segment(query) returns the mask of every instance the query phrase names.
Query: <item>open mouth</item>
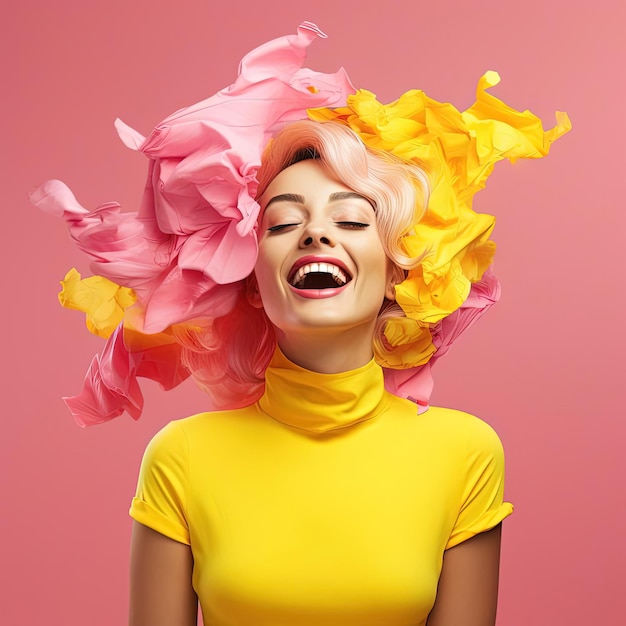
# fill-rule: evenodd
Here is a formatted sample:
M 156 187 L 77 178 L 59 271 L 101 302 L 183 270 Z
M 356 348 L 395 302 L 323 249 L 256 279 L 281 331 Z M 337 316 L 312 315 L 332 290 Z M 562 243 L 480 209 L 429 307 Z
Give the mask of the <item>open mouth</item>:
M 320 262 L 316 263 L 308 263 L 299 267 L 293 272 L 289 278 L 289 283 L 294 287 L 298 289 L 328 289 L 342 287 L 350 281 L 351 277 L 347 271 L 331 263 Z

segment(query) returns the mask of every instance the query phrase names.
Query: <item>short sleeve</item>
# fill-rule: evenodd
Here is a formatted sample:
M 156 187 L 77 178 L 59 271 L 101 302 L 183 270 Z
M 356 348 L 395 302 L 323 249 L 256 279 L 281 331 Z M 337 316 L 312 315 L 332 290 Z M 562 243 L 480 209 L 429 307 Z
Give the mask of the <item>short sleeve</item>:
M 465 465 L 463 469 L 464 483 L 458 515 L 445 549 L 450 548 L 482 532 L 492 529 L 514 511 L 511 503 L 503 502 L 504 482 L 504 454 L 501 442 L 494 430 L 484 422 L 476 420 L 476 426 L 468 433 Z
M 138 522 L 172 539 L 185 544 L 190 544 L 189 532 L 186 511 L 186 497 L 188 478 L 188 447 L 185 434 L 181 426 L 176 422 L 171 422 L 154 437 L 147 447 L 142 460 L 137 489 L 129 511 L 131 517 Z

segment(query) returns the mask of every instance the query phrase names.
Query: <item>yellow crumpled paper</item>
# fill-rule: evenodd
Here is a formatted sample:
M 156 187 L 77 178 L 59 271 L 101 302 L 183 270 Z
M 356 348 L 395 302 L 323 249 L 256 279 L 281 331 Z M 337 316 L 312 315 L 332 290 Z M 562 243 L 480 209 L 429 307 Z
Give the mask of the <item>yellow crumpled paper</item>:
M 101 276 L 91 276 L 82 280 L 80 273 L 72 267 L 61 282 L 62 290 L 58 295 L 59 301 L 63 307 L 84 312 L 86 316 L 86 325 L 90 332 L 105 339 L 109 337 L 122 320 L 126 309 L 135 303 L 136 297 L 133 290 L 119 285 Z
M 358 134 L 367 146 L 389 152 L 404 160 L 418 164 L 428 173 L 431 186 L 427 212 L 402 239 L 401 243 L 408 256 L 424 258 L 419 267 L 408 272 L 407 278 L 396 286 L 396 298 L 407 317 L 417 323 L 409 324 L 401 319 L 392 319 L 386 324 L 385 337 L 394 348 L 391 353 L 376 356 L 385 366 L 402 369 L 416 366 L 428 360 L 434 351 L 430 338 L 429 327 L 459 309 L 468 296 L 472 283 L 479 281 L 492 260 L 496 244 L 489 239 L 496 219 L 492 216 L 472 211 L 473 195 L 482 189 L 496 162 L 503 159 L 540 158 L 548 153 L 550 144 L 572 128 L 566 113 L 556 112 L 557 125 L 544 132 L 541 120 L 529 111 L 517 111 L 485 91 L 500 81 L 498 73 L 490 71 L 482 75 L 477 87 L 476 102 L 462 113 L 452 105 L 431 99 L 422 90 L 410 90 L 392 103 L 385 105 L 377 101 L 373 93 L 362 89 L 348 97 L 347 106 L 335 109 L 322 108 L 309 110 L 309 118 L 319 121 L 336 121 L 347 125 Z

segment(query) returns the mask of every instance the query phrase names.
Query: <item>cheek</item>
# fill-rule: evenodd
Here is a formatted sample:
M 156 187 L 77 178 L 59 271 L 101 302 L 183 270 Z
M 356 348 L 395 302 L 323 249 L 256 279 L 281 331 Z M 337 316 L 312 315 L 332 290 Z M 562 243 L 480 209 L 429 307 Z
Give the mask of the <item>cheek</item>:
M 369 271 L 377 276 L 388 276 L 393 271 L 394 265 L 387 256 L 380 240 L 378 239 L 368 241 L 361 250 L 362 259 L 364 259 Z
M 276 258 L 277 254 L 271 254 L 274 251 L 261 243 L 259 247 L 259 253 L 254 270 L 259 293 L 262 299 L 266 298 L 275 292 L 280 274 L 280 260 Z
M 376 296 L 381 295 L 385 298 L 395 300 L 395 291 L 394 286 L 404 278 L 400 277 L 402 272 L 387 256 L 380 243 L 375 254 L 371 253 L 368 275 L 372 279 L 368 281 L 369 287 Z

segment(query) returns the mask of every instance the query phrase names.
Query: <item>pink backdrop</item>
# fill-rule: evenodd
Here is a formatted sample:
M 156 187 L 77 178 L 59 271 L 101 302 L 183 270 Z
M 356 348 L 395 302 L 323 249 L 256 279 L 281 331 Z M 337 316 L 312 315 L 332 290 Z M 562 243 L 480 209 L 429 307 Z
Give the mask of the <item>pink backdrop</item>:
M 476 81 L 486 69 L 498 69 L 504 81 L 493 92 L 515 106 L 530 108 L 551 125 L 555 108 L 569 111 L 575 130 L 560 140 L 547 160 L 502 165 L 476 200 L 476 209 L 497 215 L 497 270 L 505 288 L 502 301 L 438 366 L 437 402 L 475 412 L 496 427 L 504 442 L 508 461 L 507 497 L 516 503 L 516 514 L 505 523 L 499 620 L 500 626 L 616 624 L 622 619 L 625 546 L 623 359 L 626 337 L 620 325 L 624 309 L 624 122 L 625 7 L 622 1 L 506 0 L 415 2 L 345 2 L 318 0 L 308 8 L 287 0 L 225 2 L 201 0 L 27 0 L 5 6 L 1 23 L 3 136 L 1 153 L 5 211 L 2 259 L 6 280 L 2 306 L 4 427 L 0 436 L 1 622 L 8 625 L 106 626 L 125 623 L 130 520 L 126 514 L 143 448 L 153 433 L 169 420 L 203 409 L 203 396 L 190 383 L 167 395 L 147 383 L 145 416 L 137 424 L 126 416 L 108 425 L 82 430 L 74 425 L 59 396 L 77 391 L 89 360 L 102 344 L 82 327 L 80 314 L 61 310 L 56 301 L 58 281 L 73 264 L 87 274 L 86 260 L 69 244 L 62 222 L 39 213 L 26 200 L 28 189 L 51 176 L 65 180 L 87 207 L 112 198 L 134 207 L 143 188 L 145 159 L 121 146 L 111 125 L 116 115 L 144 133 L 171 111 L 205 97 L 233 80 L 241 54 L 267 39 L 292 32 L 302 18 L 317 22 L 331 37 L 310 49 L 310 65 L 328 72 L 343 63 L 354 82 L 388 101 L 412 86 L 466 108 L 472 101 Z

